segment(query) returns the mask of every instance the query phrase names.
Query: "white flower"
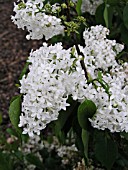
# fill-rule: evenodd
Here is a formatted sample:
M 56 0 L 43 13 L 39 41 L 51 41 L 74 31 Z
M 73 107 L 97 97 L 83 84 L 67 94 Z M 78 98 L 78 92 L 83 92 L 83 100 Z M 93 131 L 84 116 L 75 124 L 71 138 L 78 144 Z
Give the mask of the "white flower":
M 64 34 L 64 27 L 61 23 L 61 20 L 55 16 L 53 16 L 45 14 L 45 10 L 43 13 L 43 9 L 44 3 L 43 5 L 44 0 L 37 0 L 31 1 L 33 0 L 29 0 L 25 3 L 23 2 L 24 5 L 20 7 L 19 6 L 19 5 L 14 4 L 14 9 L 13 11 L 17 14 L 14 14 L 16 15 L 11 17 L 13 22 L 19 27 L 17 28 L 22 28 L 24 31 L 25 27 L 27 29 L 29 33 L 26 37 L 28 40 L 31 39 L 37 39 L 37 40 L 41 39 L 45 36 L 46 41 L 56 35 L 63 34 Z
M 84 48 L 80 46 L 79 47 L 82 52 L 83 52 L 84 56 L 84 60 L 86 67 L 88 73 L 92 80 L 93 79 L 97 79 L 98 75 L 98 73 L 99 69 L 102 77 L 102 82 L 107 86 L 109 95 L 106 91 L 106 90 L 98 81 L 94 81 L 94 84 L 92 84 L 86 85 L 86 98 L 90 99 L 91 100 L 95 103 L 97 107 L 97 111 L 93 118 L 89 119 L 93 127 L 103 130 L 108 129 L 112 132 L 117 132 L 124 131 L 128 132 L 128 126 L 126 122 L 128 122 L 128 96 L 127 98 L 128 91 L 128 87 L 127 80 L 128 78 L 126 69 L 128 68 L 128 64 L 126 63 L 121 66 L 120 64 L 115 61 L 117 55 L 123 50 L 124 46 L 120 44 L 116 43 L 116 41 L 114 40 L 108 40 L 106 36 L 109 34 L 109 30 L 101 25 L 93 26 L 89 29 L 85 29 L 83 36 L 85 40 L 85 46 Z
M 118 65 L 118 64 L 115 59 L 118 54 L 123 50 L 124 46 L 118 43 L 117 44 L 115 40 L 110 40 L 105 37 L 109 34 L 109 30 L 106 28 L 100 25 L 96 25 L 98 26 L 93 26 L 89 29 L 85 29 L 84 34 L 83 32 L 83 37 L 85 41 L 85 48 L 79 46 L 80 49 L 83 53 L 85 57 L 84 60 L 85 64 L 88 69 L 88 73 L 94 78 L 95 78 L 95 74 L 97 69 L 100 69 L 104 71 L 108 71 L 110 68 L 111 66 L 114 70 Z
M 89 83 L 85 77 L 84 72 L 81 67 L 80 60 L 83 58 L 77 54 L 76 49 L 72 50 L 72 48 L 68 49 L 63 49 L 62 44 L 58 43 L 53 46 L 48 46 L 45 42 L 41 48 L 31 53 L 28 62 L 30 62 L 29 71 L 27 77 L 24 76 L 20 82 L 21 82 L 20 92 L 23 94 L 22 113 L 21 113 L 19 126 L 23 128 L 23 134 L 29 133 L 29 136 L 39 135 L 41 130 L 45 128 L 47 124 L 54 120 L 58 119 L 59 111 L 62 110 L 66 110 L 66 107 L 70 105 L 67 102 L 69 94 L 74 100 L 78 100 L 79 102 L 83 102 L 86 98 L 91 100 L 95 103 L 97 107 L 97 111 L 93 118 L 89 120 L 93 127 L 103 130 L 107 128 L 112 132 L 117 132 L 124 131 L 128 132 L 128 124 L 127 126 L 128 118 L 128 86 L 127 79 L 128 81 L 127 70 L 128 66 L 127 62 L 122 65 L 118 64 L 115 59 L 118 53 L 122 51 L 123 45 L 119 44 L 114 40 L 109 40 L 105 37 L 109 34 L 109 30 L 100 25 L 100 26 L 91 27 L 91 29 L 86 29 L 84 33 L 85 47 L 79 47 L 84 56 L 84 61 L 87 71 L 90 80 L 94 81 Z
M 41 130 L 45 128 L 47 124 L 54 120 L 58 119 L 59 111 L 62 110 L 66 110 L 66 107 L 70 105 L 67 103 L 67 99 L 70 94 L 75 100 L 80 99 L 84 99 L 84 75 L 80 74 L 82 70 L 79 62 L 75 65 L 80 67 L 79 71 L 76 71 L 73 65 L 75 60 L 79 60 L 79 58 L 71 58 L 71 49 L 67 50 L 64 50 L 61 43 L 55 44 L 53 47 L 52 45 L 48 47 L 46 42 L 43 47 L 31 53 L 28 61 L 32 64 L 29 67 L 30 72 L 28 73 L 27 77 L 24 76 L 20 82 L 21 83 L 20 92 L 25 95 L 23 96 L 22 109 L 22 113 L 20 117 L 20 121 L 19 126 L 24 128 L 23 132 L 24 134 L 28 133 L 30 136 L 34 136 L 35 133 L 39 135 Z

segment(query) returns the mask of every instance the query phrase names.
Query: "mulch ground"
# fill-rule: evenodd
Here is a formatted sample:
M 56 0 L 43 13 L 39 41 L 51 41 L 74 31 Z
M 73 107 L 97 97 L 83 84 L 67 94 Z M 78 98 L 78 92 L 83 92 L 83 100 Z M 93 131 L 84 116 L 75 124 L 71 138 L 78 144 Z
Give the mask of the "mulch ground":
M 0 113 L 2 113 L 4 120 L 8 120 L 8 113 L 9 105 L 10 101 L 13 96 L 18 95 L 19 91 L 15 84 L 18 83 L 18 78 L 25 64 L 25 62 L 28 56 L 31 49 L 37 49 L 43 43 L 40 41 L 28 41 L 25 39 L 26 33 L 27 32 L 20 29 L 19 29 L 12 23 L 11 19 L 11 15 L 13 15 L 13 2 L 16 0 L 0 0 Z

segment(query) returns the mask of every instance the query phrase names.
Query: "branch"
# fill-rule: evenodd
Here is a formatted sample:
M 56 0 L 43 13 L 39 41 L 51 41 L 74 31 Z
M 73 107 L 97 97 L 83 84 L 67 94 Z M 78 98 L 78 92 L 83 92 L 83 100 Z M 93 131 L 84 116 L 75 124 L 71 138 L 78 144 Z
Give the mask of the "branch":
M 83 70 L 84 70 L 85 76 L 85 77 L 88 81 L 89 79 L 86 67 L 85 66 L 84 60 L 81 60 L 80 63 Z M 84 57 L 83 53 L 79 50 L 78 44 L 75 44 L 77 52 L 78 52 L 78 55 L 80 55 Z

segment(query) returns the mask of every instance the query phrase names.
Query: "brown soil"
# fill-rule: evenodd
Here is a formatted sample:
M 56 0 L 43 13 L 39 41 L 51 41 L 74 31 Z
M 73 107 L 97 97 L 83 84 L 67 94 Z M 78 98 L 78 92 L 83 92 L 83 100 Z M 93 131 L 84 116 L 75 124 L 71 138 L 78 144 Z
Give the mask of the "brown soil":
M 39 48 L 39 46 L 43 43 L 40 41 L 28 41 L 25 39 L 26 33 L 27 32 L 20 29 L 19 29 L 12 23 L 11 19 L 11 15 L 13 15 L 13 2 L 17 0 L 0 0 L 0 113 L 2 113 L 4 120 L 8 119 L 8 115 L 9 103 L 11 98 L 19 93 L 18 91 L 19 91 L 15 84 L 18 83 L 18 78 L 23 68 L 30 51 L 33 49 Z

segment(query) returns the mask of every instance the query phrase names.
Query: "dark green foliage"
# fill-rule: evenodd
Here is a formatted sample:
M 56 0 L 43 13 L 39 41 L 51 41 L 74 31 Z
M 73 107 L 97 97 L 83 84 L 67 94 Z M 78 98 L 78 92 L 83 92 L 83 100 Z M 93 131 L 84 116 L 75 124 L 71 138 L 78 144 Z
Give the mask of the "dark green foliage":
M 118 148 L 116 143 L 117 142 L 113 140 L 109 135 L 109 134 L 103 131 L 104 132 L 100 131 L 98 132 L 96 132 L 95 135 L 95 153 L 96 157 L 102 164 L 103 165 L 108 169 L 106 170 L 110 170 L 112 167 L 118 156 Z
M 111 28 L 112 24 L 113 14 L 114 11 L 112 6 L 108 6 L 108 4 L 105 4 L 104 15 L 104 20 L 107 28 Z
M 65 143 L 66 135 L 70 130 L 72 126 L 73 119 L 77 113 L 77 111 L 79 104 L 77 101 L 73 101 L 71 97 L 69 97 L 68 101 L 70 105 L 69 108 L 68 106 L 66 111 L 61 111 L 59 115 L 58 119 L 55 123 L 55 131 L 56 137 L 57 135 L 59 139 L 63 144 Z
M 81 127 L 82 128 L 86 130 L 88 129 L 88 118 L 92 118 L 96 111 L 96 106 L 91 100 L 87 100 L 87 99 L 79 106 L 78 111 L 78 121 Z
M 103 24 L 101 25 L 105 26 L 105 22 L 103 14 L 104 12 L 105 7 L 105 3 L 104 3 L 100 5 L 99 5 L 96 11 L 95 15 L 96 23 L 99 24 Z
M 87 160 L 88 160 L 88 152 L 89 138 L 89 134 L 90 136 L 89 131 L 82 129 L 82 140 L 84 147 L 84 155 Z
M 21 129 L 18 127 L 19 121 L 19 117 L 21 113 L 21 96 L 17 96 L 13 99 L 15 100 L 12 100 L 9 108 L 9 116 L 12 124 L 16 130 L 20 133 L 21 133 Z
M 77 2 L 76 9 L 78 15 L 81 15 L 81 10 L 82 0 L 78 0 Z
M 123 19 L 125 27 L 128 29 L 128 4 L 127 4 L 124 9 L 123 12 Z

